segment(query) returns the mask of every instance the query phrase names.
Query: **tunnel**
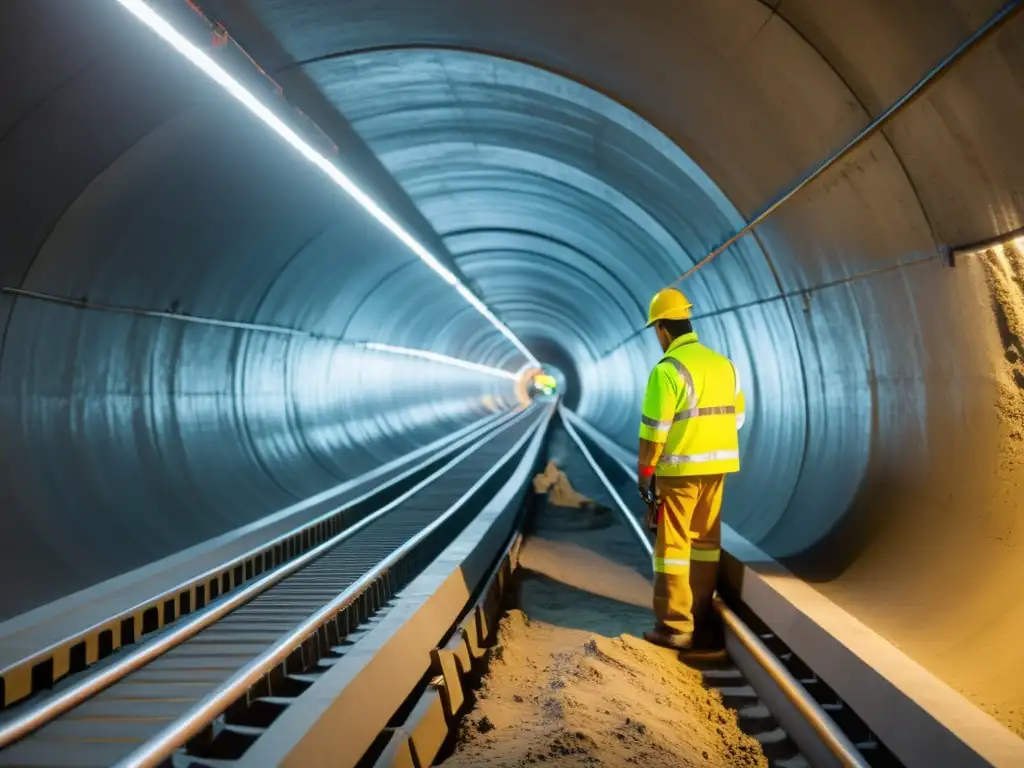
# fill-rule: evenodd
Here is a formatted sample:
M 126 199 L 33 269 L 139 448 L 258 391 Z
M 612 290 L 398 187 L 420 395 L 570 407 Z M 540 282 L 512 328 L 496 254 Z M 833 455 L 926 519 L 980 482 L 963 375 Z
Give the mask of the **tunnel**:
M 117 0 L 7 0 L 0 9 L 0 325 L 0 580 L 0 620 L 9 620 L 274 513 L 494 413 L 517 407 L 516 375 L 538 363 L 560 371 L 563 402 L 592 427 L 635 454 L 640 401 L 659 347 L 643 327 L 651 294 L 674 282 L 692 299 L 700 340 L 734 360 L 750 411 L 741 435 L 742 471 L 726 488 L 725 520 L 732 528 L 1003 722 L 1021 702 L 1024 546 L 1024 151 L 1024 20 L 1011 13 L 952 63 L 947 58 L 1007 7 L 1002 0 L 695 0 L 663 2 L 217 0 L 147 3 L 292 125 L 400 227 L 404 240 Z M 706 257 L 793 189 L 797 191 L 713 259 Z M 926 91 L 899 103 L 938 68 Z M 841 151 L 883 116 L 884 123 Z

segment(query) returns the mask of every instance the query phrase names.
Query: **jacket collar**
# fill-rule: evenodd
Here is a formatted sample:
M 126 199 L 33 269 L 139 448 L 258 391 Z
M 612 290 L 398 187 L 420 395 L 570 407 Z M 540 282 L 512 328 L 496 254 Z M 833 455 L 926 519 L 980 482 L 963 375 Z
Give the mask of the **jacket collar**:
M 677 338 L 673 341 L 665 352 L 667 354 L 675 350 L 687 345 L 698 343 L 698 335 L 695 331 Z

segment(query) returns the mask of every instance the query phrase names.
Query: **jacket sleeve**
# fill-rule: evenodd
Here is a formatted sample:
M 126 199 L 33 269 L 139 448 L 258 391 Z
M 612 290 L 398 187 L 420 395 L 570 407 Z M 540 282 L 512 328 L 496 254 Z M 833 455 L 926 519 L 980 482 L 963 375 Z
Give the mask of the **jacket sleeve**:
M 644 397 L 639 434 L 640 439 L 657 444 L 665 443 L 676 412 L 680 382 L 672 369 L 666 365 L 659 364 L 651 371 Z
M 741 384 L 739 373 L 733 363 L 733 368 L 735 375 L 735 400 L 736 422 L 737 430 L 741 429 L 744 425 L 746 416 L 745 397 Z

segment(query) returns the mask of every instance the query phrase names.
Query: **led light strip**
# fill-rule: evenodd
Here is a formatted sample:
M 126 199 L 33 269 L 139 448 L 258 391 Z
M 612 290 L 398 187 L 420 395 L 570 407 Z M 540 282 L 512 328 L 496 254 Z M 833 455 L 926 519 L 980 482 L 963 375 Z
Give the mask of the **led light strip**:
M 147 5 L 144 0 L 116 0 L 120 4 L 227 91 L 308 160 L 314 164 L 451 286 L 482 315 L 533 364 L 539 365 L 537 360 L 517 336 L 498 319 L 483 302 L 470 291 L 457 277 L 347 176 L 305 141 L 250 92 L 207 55 L 198 48 Z
M 433 361 L 465 369 L 512 380 L 517 380 L 517 375 L 505 370 L 467 361 L 428 351 L 394 346 L 373 342 L 366 342 L 358 345 L 365 349 Z

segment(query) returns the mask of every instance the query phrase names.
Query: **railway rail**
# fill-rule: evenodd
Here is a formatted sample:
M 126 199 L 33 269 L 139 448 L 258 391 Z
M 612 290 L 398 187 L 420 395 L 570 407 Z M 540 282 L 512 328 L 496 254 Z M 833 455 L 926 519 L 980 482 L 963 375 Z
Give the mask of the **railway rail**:
M 725 624 L 725 642 L 733 671 L 709 675 L 707 683 L 740 695 L 731 700 L 740 714 L 769 714 L 780 727 L 771 734 L 775 742 L 764 746 L 770 758 L 777 750 L 783 732 L 812 766 L 870 765 L 874 767 L 971 768 L 1024 765 L 1024 741 L 855 617 L 723 523 L 723 555 L 716 606 Z M 614 499 L 614 505 L 646 551 L 650 544 L 638 522 L 642 517 L 639 501 L 631 506 L 636 486 L 635 454 L 630 454 L 572 412 L 560 413 L 588 462 Z
M 741 727 L 760 741 L 772 768 L 800 768 L 835 765 L 854 768 L 900 765 L 846 706 L 765 628 L 756 624 L 756 617 L 741 617 L 720 599 L 716 604 L 726 626 L 726 653 L 693 654 L 687 661 L 702 671 L 707 686 L 720 690 L 725 704 L 738 712 Z M 488 583 L 455 623 L 453 631 L 429 642 L 435 691 L 421 683 L 406 706 L 377 723 L 382 735 L 369 756 L 359 753 L 360 761 L 342 760 L 337 765 L 371 765 L 382 768 L 435 765 L 444 756 L 445 734 L 452 732 L 464 711 L 465 689 L 472 686 L 487 657 L 480 650 L 496 643 L 495 631 L 502 611 L 498 609 L 517 565 L 516 551 L 519 533 L 515 534 L 494 568 Z M 563 468 L 576 483 L 583 472 L 592 472 L 603 488 L 598 497 L 616 507 L 622 522 L 649 557 L 651 550 L 650 534 L 642 527 L 643 509 L 626 501 L 635 497 L 635 475 L 609 454 L 594 458 L 601 445 L 589 445 L 572 425 L 579 422 L 570 412 L 560 409 L 561 423 L 578 452 L 578 456 L 562 456 Z M 360 699 L 357 692 L 342 685 L 337 692 L 348 699 L 337 706 L 340 711 L 351 710 Z M 269 764 L 283 764 L 282 756 L 310 755 L 302 751 L 301 738 L 294 740 L 291 749 L 277 752 Z M 299 732 L 310 725 L 295 718 L 287 726 Z M 409 655 L 411 644 L 396 641 L 403 654 Z M 324 738 L 310 740 L 324 749 Z M 592 497 L 591 489 L 580 489 Z M 790 708 L 780 705 L 780 697 Z
M 264 572 L 289 562 L 388 502 L 393 501 L 487 433 L 515 416 L 511 413 L 490 415 L 444 438 L 253 523 L 171 557 L 88 590 L 87 597 L 72 596 L 0 626 L 0 709 L 5 709 L 33 695 L 46 693 L 69 674 L 79 673 L 104 660 L 120 649 L 139 641 L 261 577 Z
M 486 664 L 513 580 L 531 478 L 544 462 L 549 425 L 556 414 L 578 453 L 570 461 L 570 476 L 590 471 L 641 548 L 652 551 L 628 456 L 562 406 L 540 406 L 491 420 L 411 469 L 383 495 L 364 494 L 331 514 L 350 510 L 335 523 L 312 522 L 317 535 L 290 534 L 282 540 L 300 542 L 261 572 L 188 615 L 9 710 L 0 724 L 0 766 L 198 766 L 218 768 L 276 765 L 424 766 L 435 765 L 467 705 L 466 692 Z M 760 740 L 773 768 L 816 766 L 1018 765 L 1015 742 L 1000 742 L 994 760 L 953 733 L 936 717 L 916 717 L 914 724 L 940 746 L 922 749 L 919 735 L 890 749 L 891 730 L 882 738 L 814 671 L 822 657 L 808 659 L 768 626 L 727 572 L 715 603 L 725 629 L 726 652 L 690 659 L 739 715 L 741 726 Z M 857 711 L 884 723 L 871 705 L 893 711 L 895 698 L 889 694 L 859 701 Z
M 203 756 L 234 750 L 259 736 L 260 726 L 230 724 L 240 708 L 265 724 L 324 670 L 355 646 L 361 626 L 379 620 L 395 593 L 416 576 L 473 517 L 502 483 L 534 434 L 546 424 L 551 410 L 535 407 L 501 420 L 451 459 L 397 496 L 372 511 L 364 508 L 340 530 L 322 529 L 320 542 L 218 600 L 55 686 L 53 691 L 8 709 L 0 725 L 0 766 L 80 766 L 202 764 Z
M 800 667 L 800 663 L 788 649 L 780 648 L 777 638 L 769 632 L 754 630 L 716 594 L 714 605 L 726 632 L 727 655 L 695 656 L 693 663 L 702 670 L 707 684 L 720 690 L 728 705 L 737 710 L 741 724 L 759 740 L 773 767 L 782 768 L 824 764 L 855 768 L 899 765 L 856 718 L 846 717 L 848 730 L 860 734 L 860 738 L 850 736 L 833 718 L 834 713 L 849 714 L 841 701 L 830 692 L 823 697 L 830 701 L 824 705 L 813 697 L 805 684 L 818 684 L 812 672 L 804 667 L 795 675 L 791 668 Z M 617 485 L 594 456 L 586 442 L 573 425 L 574 419 L 563 414 L 563 425 L 585 460 L 613 500 L 618 511 L 646 555 L 653 556 L 652 536 L 642 527 L 643 510 L 625 500 L 622 479 L 632 488 L 637 478 L 634 470 L 608 456 L 604 466 L 618 472 L 620 481 Z M 768 707 L 761 695 L 767 684 L 774 687 L 773 693 L 781 694 L 793 708 L 780 720 L 777 707 Z M 755 689 L 745 671 L 750 666 L 736 661 L 739 654 L 764 673 Z M 814 755 L 813 762 L 800 752 L 801 747 Z M 774 653 L 769 643 L 779 651 Z

